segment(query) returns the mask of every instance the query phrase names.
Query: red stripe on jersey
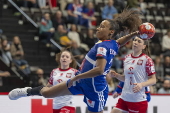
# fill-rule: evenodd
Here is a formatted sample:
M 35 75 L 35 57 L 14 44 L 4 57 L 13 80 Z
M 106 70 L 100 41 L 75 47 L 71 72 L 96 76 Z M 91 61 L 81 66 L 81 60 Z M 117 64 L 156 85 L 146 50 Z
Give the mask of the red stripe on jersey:
M 49 84 L 53 85 L 53 75 L 54 71 L 58 69 L 58 68 L 54 69 L 53 69 L 50 75 L 50 78 L 48 82 L 49 82 Z
M 70 67 L 67 69 L 63 69 L 59 68 L 60 71 L 67 71 L 72 68 Z
M 150 76 L 157 73 L 155 72 L 153 73 L 151 73 L 147 76 Z
M 117 87 L 121 88 L 122 90 L 122 87 L 118 85 Z
M 110 40 L 101 40 L 102 42 L 105 41 L 112 41 Z
M 138 58 L 146 54 L 142 53 L 140 55 L 136 57 L 131 54 L 131 57 L 134 58 Z
M 104 55 L 98 54 L 95 56 L 102 56 Z

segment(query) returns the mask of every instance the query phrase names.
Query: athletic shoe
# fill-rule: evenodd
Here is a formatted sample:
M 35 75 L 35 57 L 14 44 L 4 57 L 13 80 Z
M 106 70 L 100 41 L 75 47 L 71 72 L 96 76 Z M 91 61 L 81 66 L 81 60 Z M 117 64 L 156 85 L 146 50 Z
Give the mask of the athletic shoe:
M 19 88 L 13 89 L 13 90 L 9 92 L 8 96 L 10 100 L 16 100 L 22 97 L 26 97 L 27 95 L 27 89 L 32 88 L 30 87 L 27 87 L 23 88 Z

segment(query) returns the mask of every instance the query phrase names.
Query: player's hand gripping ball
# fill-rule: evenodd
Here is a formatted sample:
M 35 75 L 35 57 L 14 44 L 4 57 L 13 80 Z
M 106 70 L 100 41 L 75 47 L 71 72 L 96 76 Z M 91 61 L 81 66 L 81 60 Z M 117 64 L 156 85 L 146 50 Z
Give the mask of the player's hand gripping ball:
M 153 37 L 155 33 L 155 27 L 150 23 L 144 23 L 139 26 L 139 30 L 140 38 L 145 39 L 149 39 Z

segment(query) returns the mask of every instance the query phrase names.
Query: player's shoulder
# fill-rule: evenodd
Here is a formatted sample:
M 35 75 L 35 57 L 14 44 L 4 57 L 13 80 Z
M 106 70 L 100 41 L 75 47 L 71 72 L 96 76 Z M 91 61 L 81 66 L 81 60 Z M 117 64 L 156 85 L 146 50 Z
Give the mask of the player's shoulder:
M 125 59 L 129 57 L 129 59 L 132 55 L 132 53 L 130 54 L 128 54 L 124 57 Z
M 112 45 L 117 45 L 118 47 L 118 43 L 114 40 L 103 40 L 105 41 L 100 41 L 96 43 L 98 46 L 110 48 L 115 46 Z
M 152 58 L 146 54 L 143 54 L 143 55 L 146 59 L 147 60 L 152 60 Z
M 70 68 L 71 71 L 77 72 L 78 70 L 74 68 Z

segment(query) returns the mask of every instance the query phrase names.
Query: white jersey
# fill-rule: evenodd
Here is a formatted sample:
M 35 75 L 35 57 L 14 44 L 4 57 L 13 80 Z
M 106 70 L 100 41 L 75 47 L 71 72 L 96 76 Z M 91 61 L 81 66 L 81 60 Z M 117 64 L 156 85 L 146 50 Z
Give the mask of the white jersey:
M 131 55 L 133 54 L 130 54 L 126 56 L 124 62 L 124 70 L 125 80 L 124 85 L 121 96 L 120 99 L 121 97 L 124 101 L 133 102 L 137 102 L 144 101 L 146 100 L 145 87 L 142 88 L 139 92 L 135 93 L 133 91 L 133 87 L 136 86 L 132 84 L 137 83 L 139 83 L 144 82 L 148 80 L 148 76 L 155 74 L 154 64 L 151 58 L 145 54 L 141 54 L 139 57 L 135 57 Z
M 55 68 L 57 69 L 53 69 L 53 71 L 51 73 L 50 77 L 49 82 L 51 85 L 55 85 L 60 83 L 64 81 L 66 81 L 71 78 L 75 76 L 75 74 L 77 71 L 76 69 L 70 68 L 66 70 L 62 70 L 61 68 Z M 73 101 L 73 96 L 71 95 L 67 95 L 65 96 L 61 96 L 53 98 L 53 109 L 59 109 L 65 106 L 73 106 L 74 108 L 73 104 L 72 99 Z

